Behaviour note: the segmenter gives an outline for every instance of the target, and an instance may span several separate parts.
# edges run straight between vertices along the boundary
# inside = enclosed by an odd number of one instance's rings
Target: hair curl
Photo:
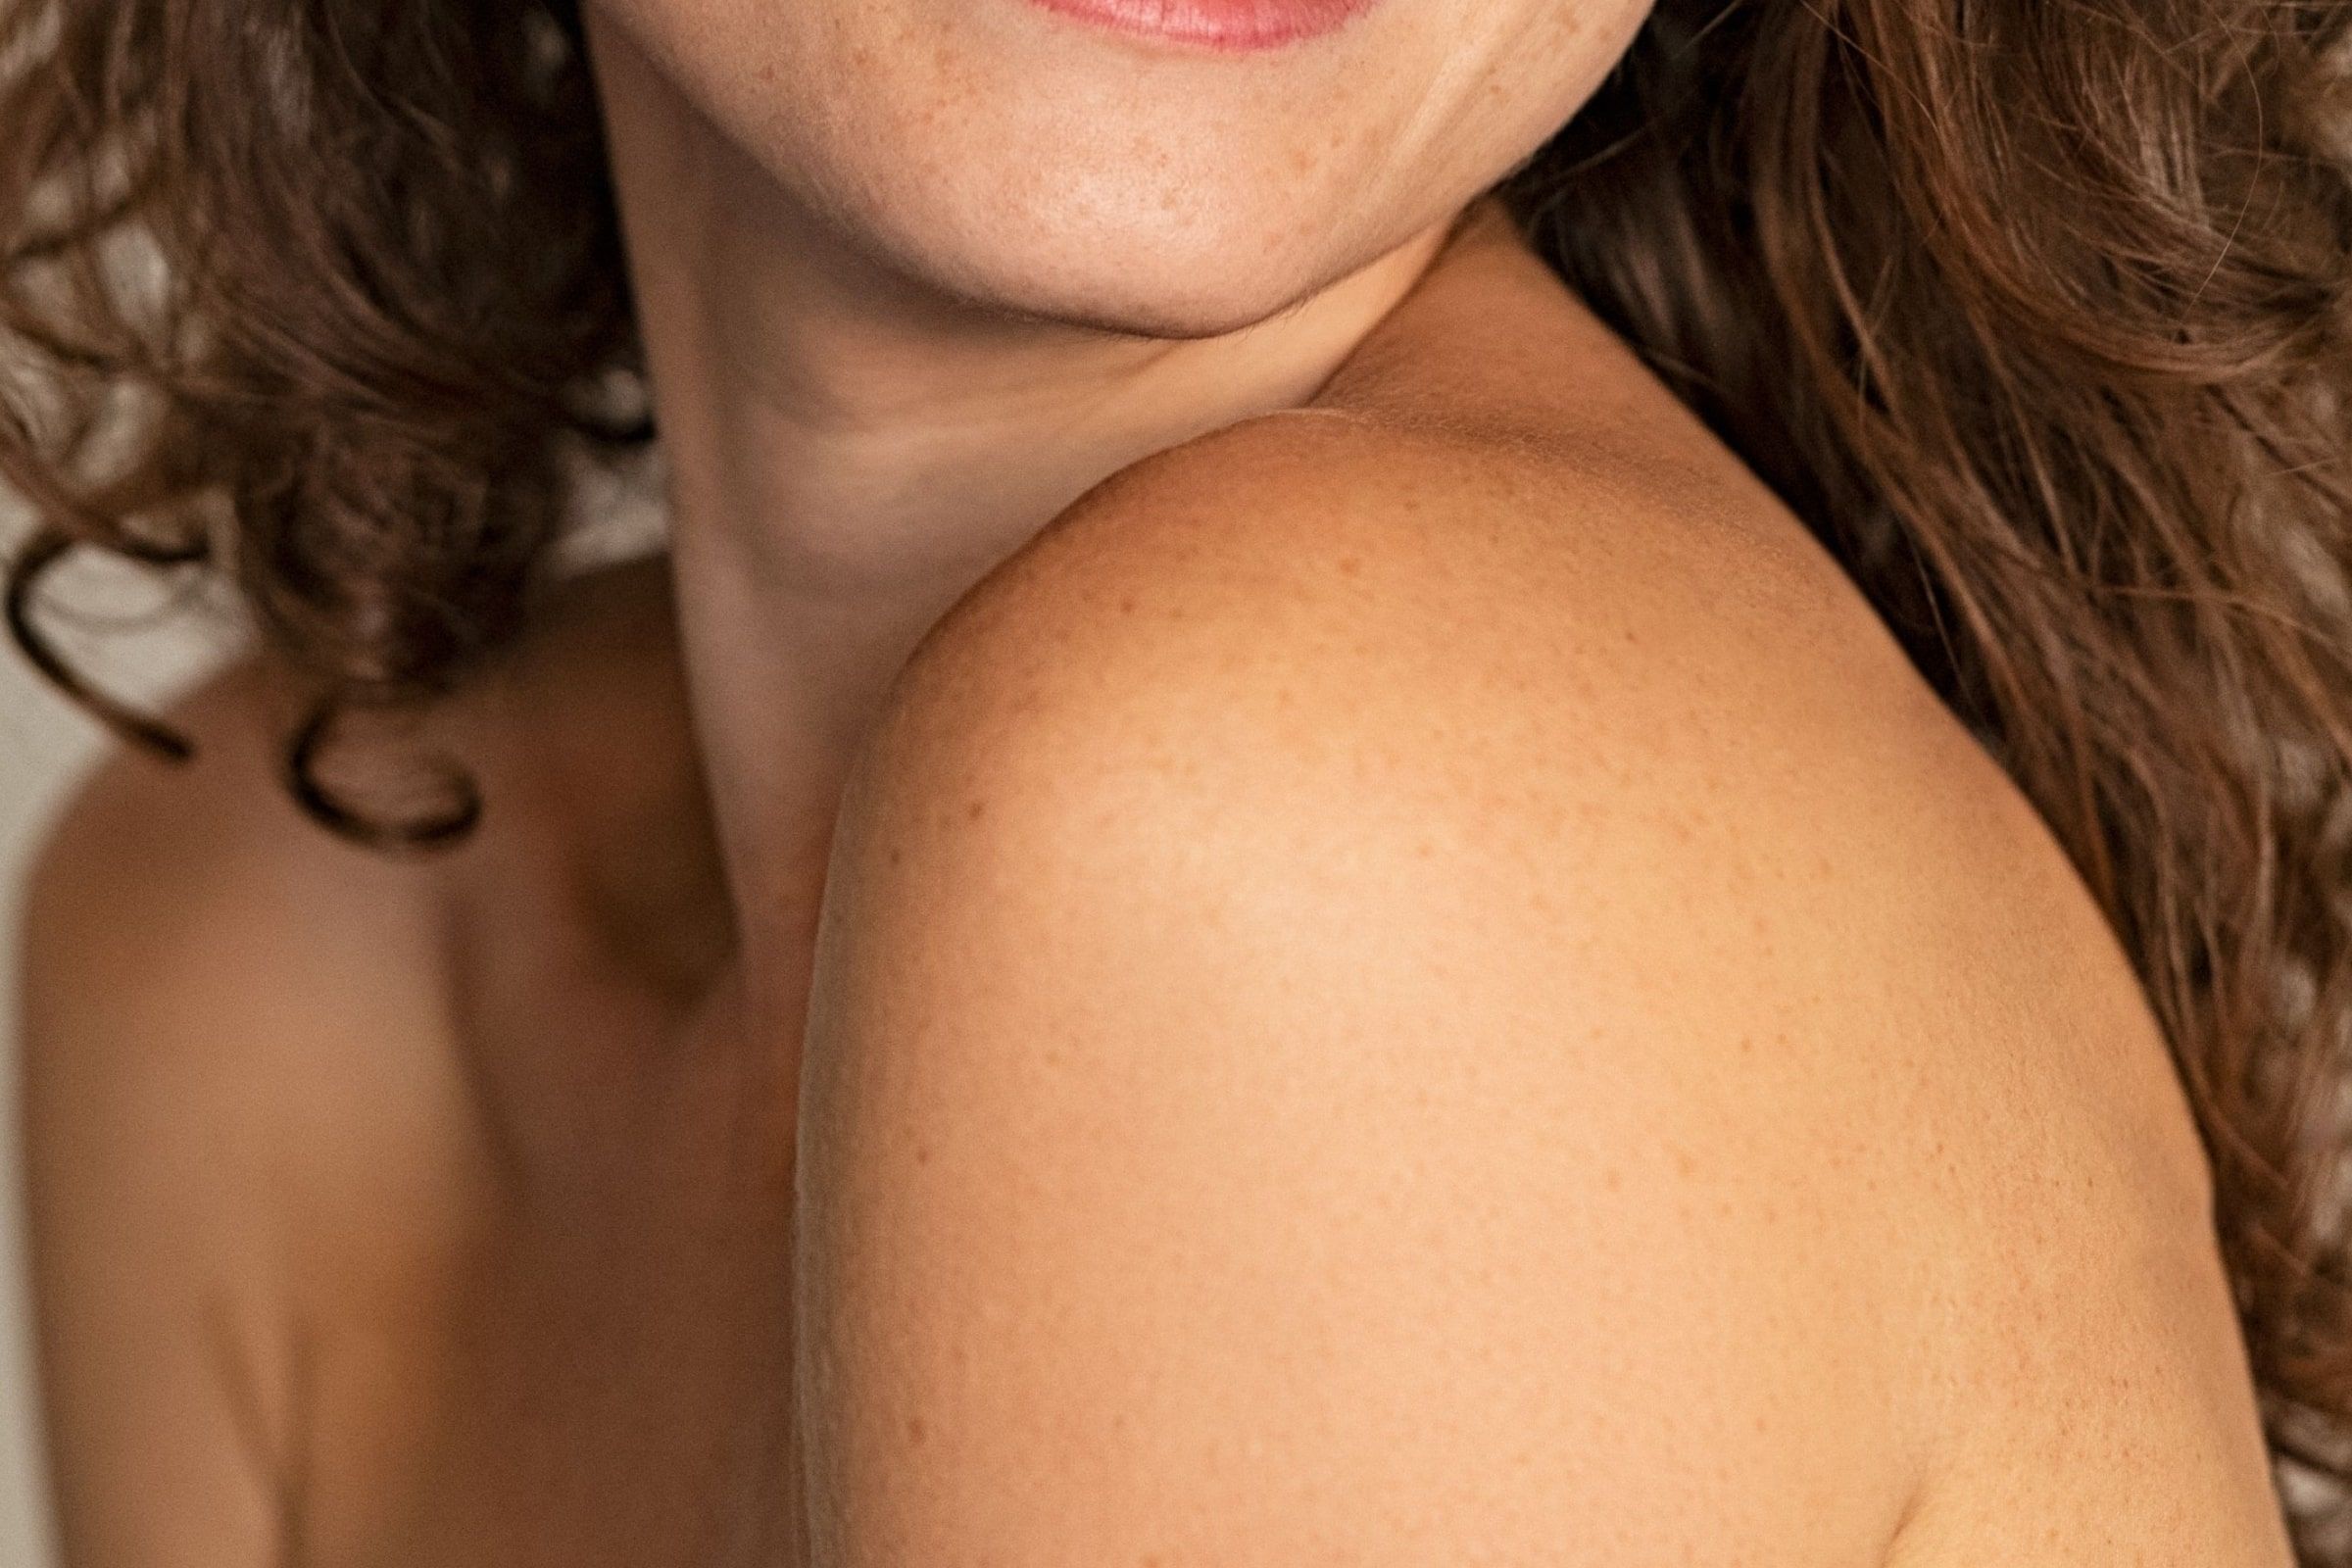
[[[2337,0],[1665,0],[1597,97],[1501,189],[1548,261],[1791,506],[1841,560],[1934,685],[2035,802],[2116,928],[2165,1027],[2213,1164],[2219,1232],[2302,1563],[2352,1566],[2352,1214],[2347,1214],[2345,1099],[2352,1086],[2352,167],[2344,146],[2352,10]],[[574,1],[21,0],[0,15],[0,338],[20,370],[0,381],[0,472],[38,519],[10,580],[9,620],[35,662],[122,733],[166,752],[184,743],[79,681],[34,626],[31,585],[76,550],[230,574],[270,647],[318,680],[318,702],[286,752],[290,783],[332,828],[386,845],[448,842],[473,821],[471,791],[434,818],[384,823],[336,802],[311,768],[337,712],[430,702],[515,633],[532,572],[561,529],[573,456],[615,456],[651,432],[609,412],[612,386],[642,373]]]
[[[353,709],[407,709],[444,693],[518,630],[531,573],[563,527],[573,458],[642,445],[651,426],[612,412],[639,367],[600,123],[568,6],[323,3],[296,0],[23,0],[0,10],[0,342],[33,373],[0,377],[0,478],[25,498],[37,524],[9,580],[7,619],[35,665],[120,733],[172,757],[189,743],[83,682],[42,638],[32,613],[33,584],[75,551],[100,551],[158,565],[212,565],[231,577],[265,643],[317,681],[319,695],[287,749],[285,777],[311,813],[345,835],[392,848],[462,838],[480,811],[469,782],[450,775],[451,804],[426,816],[389,821],[351,807],[321,783],[314,767],[339,717]]]

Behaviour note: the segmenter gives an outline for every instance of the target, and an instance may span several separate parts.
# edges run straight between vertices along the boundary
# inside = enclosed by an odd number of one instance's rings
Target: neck
[[[707,122],[622,32],[596,24],[591,36],[668,475],[673,577],[688,690],[748,967],[806,941],[844,769],[892,674],[953,602],[1089,488],[1143,457],[1258,414],[1306,404],[1429,267],[1451,227],[1441,223],[1276,317],[1218,336],[1165,339],[994,308],[915,276],[786,188]],[[755,992],[790,989],[746,975]]]

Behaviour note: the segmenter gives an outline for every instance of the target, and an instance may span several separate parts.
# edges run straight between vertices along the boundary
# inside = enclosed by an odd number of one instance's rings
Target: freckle
[[[1120,613],[1130,615],[1134,613],[1136,609],[1136,601],[1132,595],[1124,595],[1119,599],[1118,608]]]
[[[965,815],[968,820],[978,820],[985,814],[985,801],[975,799],[966,804]]]
[[[914,1152],[915,1162],[919,1165],[926,1165],[930,1157],[930,1152],[927,1147],[917,1146]]]
[[[918,1446],[924,1441],[925,1427],[918,1416],[908,1420],[906,1430],[909,1444]]]
[[[1603,1176],[1603,1184],[1606,1189],[1613,1192],[1622,1189],[1622,1173],[1614,1166],[1604,1169]]]
[[[1345,557],[1338,562],[1338,570],[1344,575],[1351,577],[1357,576],[1361,568],[1361,563],[1356,557]]]

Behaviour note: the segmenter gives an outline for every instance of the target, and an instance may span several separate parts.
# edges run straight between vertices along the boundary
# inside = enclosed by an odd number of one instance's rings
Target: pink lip
[[[1079,20],[1142,35],[1236,51],[1273,48],[1330,32],[1375,4],[1375,0],[1034,0],[1042,8]]]

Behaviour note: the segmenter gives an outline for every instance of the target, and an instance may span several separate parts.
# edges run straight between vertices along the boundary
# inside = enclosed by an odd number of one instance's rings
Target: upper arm
[[[1378,551],[1337,537],[1275,592],[1130,539],[1135,572],[1032,572],[925,650],[876,732],[844,807],[802,1080],[800,1367],[815,1568],[1135,1563],[1876,1561],[1901,1504],[1911,1454],[1880,1279],[1858,1258],[1861,1210],[1801,1150],[1788,1123],[1834,1108],[1814,1069],[1859,1023],[1814,994],[1815,973],[1757,964],[1750,913],[1710,896],[1712,827],[1640,795],[1575,748],[1641,744],[1591,701],[1517,685],[1510,640],[1428,636],[1393,621]]]
[[[341,1123],[341,1158],[364,1164],[382,1155],[364,1119],[331,1109],[333,1072],[364,1073],[354,1037],[381,1013],[363,976],[340,961],[346,904],[312,875],[301,824],[276,811],[267,768],[242,769],[231,738],[218,735],[188,774],[120,756],[85,786],[46,842],[27,888],[23,942],[22,1170],[40,1385],[64,1560],[74,1568],[254,1568],[280,1561],[280,1534],[299,1505],[312,1399],[291,1241],[314,1207],[340,1195],[318,1123]],[[393,1125],[389,1098],[376,1096],[377,1125]]]

